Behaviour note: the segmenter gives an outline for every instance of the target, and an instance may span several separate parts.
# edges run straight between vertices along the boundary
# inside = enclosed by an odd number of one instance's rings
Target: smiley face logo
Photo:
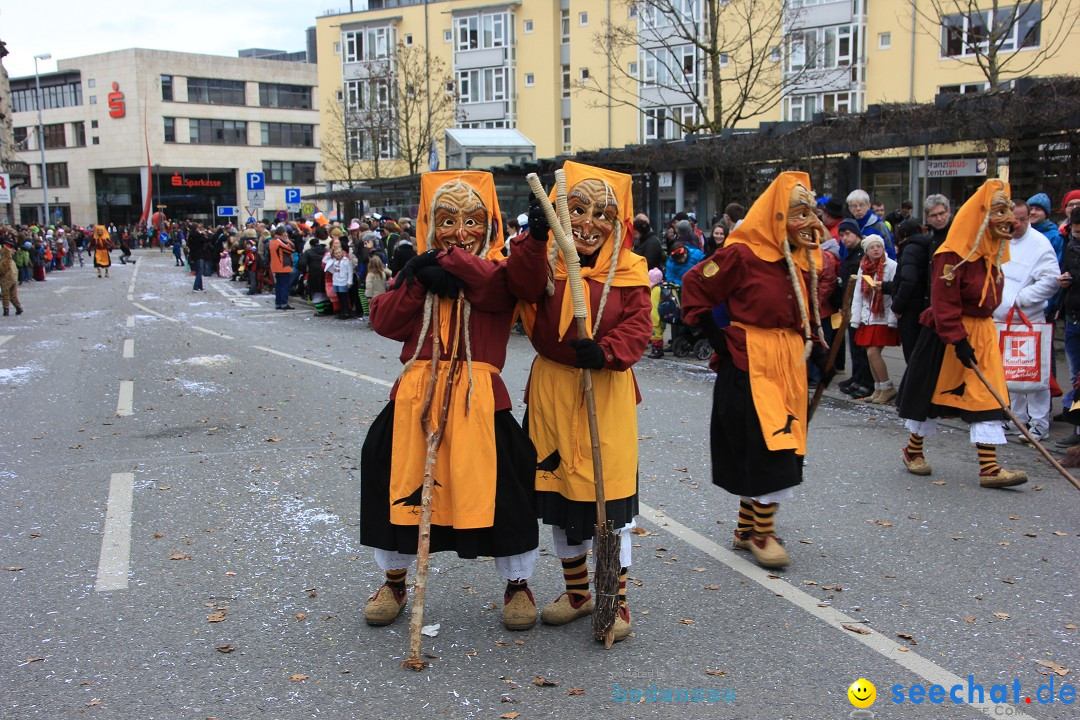
[[[848,696],[849,700],[853,706],[860,709],[864,709],[870,707],[876,701],[876,689],[874,685],[863,677],[852,683],[848,690]]]

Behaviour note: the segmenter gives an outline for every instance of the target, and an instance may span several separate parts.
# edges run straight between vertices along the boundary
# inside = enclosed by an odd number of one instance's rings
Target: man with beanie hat
[[[663,247],[659,238],[651,226],[648,216],[643,213],[639,213],[634,218],[633,223],[634,235],[633,252],[646,258],[647,267],[651,270],[659,268],[663,270],[665,260]]]
[[[837,198],[830,197],[824,202],[818,204],[822,211],[822,215],[821,219],[823,223],[833,239],[840,241],[839,235],[839,224],[844,218],[844,210],[843,203]],[[846,247],[840,242],[841,250],[841,260],[843,260],[846,254]]]
[[[1059,265],[1064,251],[1064,239],[1056,226],[1049,218],[1051,210],[1051,203],[1048,194],[1039,192],[1027,200],[1031,227],[1045,235],[1054,248]]]
[[[1059,232],[1062,237],[1067,243],[1070,233],[1070,217],[1074,208],[1080,208],[1080,189],[1074,189],[1066,193],[1062,200],[1061,211],[1065,217],[1064,221],[1059,227]]]

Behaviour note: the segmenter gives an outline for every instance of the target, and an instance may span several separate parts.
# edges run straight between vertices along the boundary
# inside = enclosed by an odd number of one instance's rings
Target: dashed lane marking
[[[127,318],[126,327],[131,328],[135,326],[135,316],[130,314]]]
[[[134,357],[134,339],[129,338],[124,340],[123,355],[125,359]]]
[[[128,588],[134,472],[112,473],[111,478],[103,538],[95,587],[96,591],[110,591]]]
[[[134,382],[129,380],[122,380],[120,383],[120,389],[116,412],[116,417],[125,417],[133,415],[133,398]]]
[[[921,677],[927,682],[948,688],[956,684],[965,685],[967,681],[911,651],[901,652],[902,645],[864,625],[860,620],[850,617],[831,607],[818,607],[819,600],[783,580],[773,577],[766,571],[659,511],[642,503],[638,506],[643,517],[678,538],[820,620],[847,638],[861,643],[882,656]],[[990,717],[1002,717],[1001,707],[1008,707],[1008,717],[1023,720],[1035,720],[1014,707],[996,703],[966,703]],[[872,631],[866,635],[853,633],[843,628],[844,623]]]
[[[172,322],[179,322],[179,320],[155,311],[137,302],[133,302],[133,305],[147,313],[165,320]]]
[[[0,346],[1,346],[14,337],[13,335],[3,335],[5,336],[0,336]]]
[[[236,339],[231,336],[226,335],[222,333],[198,326],[190,326],[195,330],[221,338],[231,340]]]
[[[327,370],[343,374],[380,385],[387,387],[393,387],[394,383],[370,376],[354,372],[317,361],[293,355],[269,348],[263,346],[253,345],[253,348],[266,352],[315,366]]]

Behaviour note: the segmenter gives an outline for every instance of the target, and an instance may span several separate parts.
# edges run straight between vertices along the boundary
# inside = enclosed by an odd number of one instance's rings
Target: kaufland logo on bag
[[[1034,338],[1030,337],[1009,337],[1007,351],[1003,357],[1004,364],[1011,367],[1025,367],[1038,368],[1038,348]]]

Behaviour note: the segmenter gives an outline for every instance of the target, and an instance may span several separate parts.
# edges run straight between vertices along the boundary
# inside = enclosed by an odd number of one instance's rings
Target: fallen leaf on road
[[[85,707],[90,707],[97,706],[101,704],[101,700],[97,698],[93,698],[90,702],[86,703]]]
[[[866,628],[850,624],[844,624],[841,626],[845,629],[858,634],[867,635],[871,634],[870,630]]]
[[[1006,546],[1006,547],[1010,545],[1010,542],[1006,541],[1003,541],[998,543],[999,546]]]
[[[994,616],[995,617],[1002,620],[1006,620],[1011,619],[1010,615],[1006,613],[999,612],[993,614]]]
[[[191,559],[190,555],[183,553],[175,553],[170,556],[170,560],[189,560]]]
[[[973,616],[968,616],[962,619],[966,622],[970,624],[970,623],[974,623],[977,619]]]
[[[898,651],[903,652],[909,652],[909,649],[905,647],[900,647],[899,646]]]
[[[504,720],[513,720],[516,718],[520,717],[521,713],[515,712],[504,713],[499,717]]]
[[[429,652],[425,652],[424,654],[423,652],[424,657],[431,659],[437,660],[441,657],[437,655]]]
[[[838,584],[832,584],[823,586],[824,590],[832,591],[836,591],[838,592],[843,590],[842,586]]]
[[[168,491],[172,489],[171,486],[161,486],[157,488],[160,491]]]
[[[819,583],[815,581],[806,580],[801,584],[808,586],[817,586]]]
[[[585,691],[583,688],[570,688],[567,693],[568,696],[574,696],[583,695]]]
[[[298,622],[306,619],[306,613],[302,612],[297,612],[294,617]]]
[[[1035,664],[1051,669],[1056,674],[1063,677],[1069,673],[1069,669],[1051,661],[1040,661]]]
[[[309,676],[303,674],[294,674],[289,678],[293,682],[301,682],[309,679]]]
[[[267,439],[267,442],[275,443],[281,441],[281,438],[276,436],[272,436]]]
[[[221,622],[225,620],[227,614],[225,610],[218,610],[208,616],[208,622],[213,623]]]
[[[687,625],[691,625],[695,622],[691,619],[682,618],[677,621],[681,624]]]
[[[705,673],[710,676],[715,676],[719,677],[726,676],[727,672],[722,670],[716,669],[706,669]]]
[[[1036,485],[1032,487],[1033,492],[1034,491],[1040,491],[1044,489],[1042,485]]]
[[[24,569],[22,566],[7,566],[9,567],[4,567],[3,570],[8,571],[17,572],[15,571],[20,571]]]
[[[45,661],[45,658],[41,657],[36,657],[38,658],[27,658],[24,662],[24,664],[28,664]]]
[[[769,573],[767,576],[770,579],[780,579],[781,576],[774,574]]]
[[[696,567],[691,569],[695,572],[705,572],[706,568],[702,567]]]
[[[474,651],[467,652],[465,655],[468,657],[472,657],[478,655],[479,650],[472,650]]]
[[[1066,624],[1064,629],[1071,630],[1077,630],[1078,626],[1075,624]]]
[[[1060,531],[1055,531],[1051,533],[1056,536],[1063,537],[1067,537],[1068,533]]]
[[[716,585],[708,585],[710,586],[706,586],[702,589],[709,591],[712,591],[721,589],[720,586]]]
[[[542,676],[536,676],[533,681],[534,685],[541,687],[551,687],[560,685],[558,681],[551,680],[546,678]]]
[[[1011,578],[1004,578],[1001,582],[1008,584],[1015,584],[1015,580]]]
[[[1035,533],[1030,532],[1023,534],[1026,536],[1024,537],[1029,537],[1033,538],[1037,537],[1037,534]]]
[[[226,645],[217,646],[216,649],[220,652],[226,654],[230,653],[236,650],[236,646],[231,644],[224,644]]]
[[[813,544],[813,541],[809,539],[800,539],[799,542],[803,544]]]
[[[892,527],[893,523],[881,520],[874,520],[873,523],[883,527]]]
[[[1012,515],[1008,516],[1009,521],[1010,520],[1019,520],[1020,518],[1020,516],[1016,515]]]
[[[932,481],[931,484],[939,486],[942,486],[946,484],[946,481],[942,481],[938,480],[940,481]]]

